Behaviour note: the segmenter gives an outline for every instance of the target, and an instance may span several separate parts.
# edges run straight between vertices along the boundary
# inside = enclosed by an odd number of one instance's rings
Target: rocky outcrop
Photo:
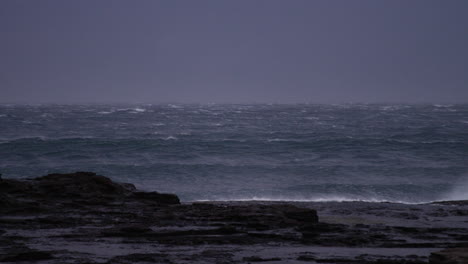
[[[465,248],[453,248],[445,249],[441,251],[435,252],[431,254],[429,260],[429,264],[467,264],[468,262],[468,247],[463,247]]]
[[[132,194],[132,198],[142,201],[145,201],[154,202],[158,204],[180,204],[180,201],[177,195],[171,194],[167,194],[155,192],[133,192]]]
[[[113,182],[109,178],[90,172],[75,172],[77,173],[63,174],[51,174],[37,178],[31,183],[35,189],[39,194],[54,197],[62,197],[99,198],[121,198],[136,190],[133,184],[121,184]]]
[[[17,204],[16,201],[15,201],[7,195],[0,193],[0,208],[9,208],[13,207]]]
[[[34,262],[51,259],[54,257],[48,252],[46,252],[28,249],[23,249],[22,252],[18,252],[3,254],[0,257],[0,262],[7,262],[11,263],[24,262],[29,262],[27,263]]]
[[[68,263],[230,263],[296,263],[300,262],[323,263],[407,264],[440,263],[465,263],[464,249],[454,249],[467,246],[468,241],[468,228],[465,223],[468,208],[464,203],[450,204],[409,205],[384,203],[345,202],[341,203],[227,202],[181,203],[177,195],[138,191],[132,184],[112,182],[109,178],[88,172],[78,172],[69,174],[51,174],[34,179],[22,180],[0,179],[0,262],[13,263],[19,262]],[[436,248],[452,248],[431,255],[430,261],[427,256]]]
[[[51,174],[30,180],[22,180],[4,179],[0,181],[0,211],[4,211],[47,210],[74,205],[78,207],[88,205],[102,206],[108,203],[115,202],[129,202],[137,200],[146,200],[159,205],[163,205],[180,204],[179,198],[175,195],[171,194],[163,194],[156,192],[138,192],[133,184],[112,182],[109,178],[90,172],[76,172],[67,174]]]

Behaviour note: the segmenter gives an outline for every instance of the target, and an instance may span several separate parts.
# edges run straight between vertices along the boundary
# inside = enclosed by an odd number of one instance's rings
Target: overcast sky
[[[281,0],[146,0],[72,0],[0,0],[0,102],[55,103],[102,102],[197,102],[201,103],[222,102],[242,103],[257,102],[295,103],[299,102],[332,103],[343,102],[468,102],[468,0]]]

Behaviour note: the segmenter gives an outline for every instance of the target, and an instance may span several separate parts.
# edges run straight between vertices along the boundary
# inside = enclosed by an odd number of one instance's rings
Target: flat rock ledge
[[[90,172],[78,172],[67,174],[53,174],[26,180],[0,179],[0,263],[257,263],[378,263],[383,264],[416,263],[468,263],[465,253],[468,246],[467,203],[420,205],[409,205],[377,203],[304,203],[278,202],[233,202],[181,203],[177,195],[138,191],[133,184],[112,182],[109,178]],[[318,212],[322,215],[319,222]]]

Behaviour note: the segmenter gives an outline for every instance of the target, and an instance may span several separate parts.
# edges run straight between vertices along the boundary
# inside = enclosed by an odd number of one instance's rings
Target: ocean
[[[348,201],[352,200],[418,203],[440,200],[468,199],[468,104],[447,105],[425,104],[341,104],[331,105],[309,104],[164,104],[113,105],[14,105],[2,104],[0,108],[0,172],[6,178],[29,178],[57,172],[92,171],[121,182],[129,182],[144,190],[176,193],[182,201],[215,200]]]

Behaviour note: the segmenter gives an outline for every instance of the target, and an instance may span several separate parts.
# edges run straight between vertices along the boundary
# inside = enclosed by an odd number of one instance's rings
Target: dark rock
[[[222,227],[221,227],[217,229],[216,229],[219,235],[220,234],[228,235],[232,234],[239,233],[239,232],[236,228],[232,226],[227,225]]]
[[[151,212],[158,210],[153,206],[158,206],[180,204],[180,200],[176,195],[168,194],[138,192],[133,184],[112,182],[109,178],[90,172],[76,172],[67,174],[51,174],[34,179],[22,180],[17,180],[5,179],[0,182],[0,212],[4,213],[25,214],[69,210],[78,211],[93,208],[105,207],[109,209],[113,207],[121,207],[124,203],[129,203],[136,207],[152,205]],[[167,217],[172,214],[166,213]],[[60,224],[56,227],[64,225]]]
[[[7,195],[0,193],[0,209],[5,208],[9,208],[15,206],[17,204],[16,201]]]
[[[320,263],[329,263],[336,264],[338,263],[349,264],[353,263],[352,264],[356,263],[357,264],[361,264],[363,263],[362,260],[351,259],[345,258],[319,258],[321,259],[316,259],[315,262]],[[393,262],[392,264],[394,264]]]
[[[450,213],[455,216],[468,216],[468,210],[462,210],[458,209],[460,210],[451,210]]]
[[[254,262],[260,262],[277,261],[281,261],[281,258],[262,258],[258,256],[252,256],[250,257],[245,257],[244,256],[243,261]]]
[[[167,205],[174,204],[180,204],[180,200],[179,199],[176,195],[172,194],[161,193],[155,192],[134,192],[131,197],[141,200],[146,200],[150,201],[155,202],[158,204],[169,204]]]
[[[247,228],[251,228],[256,230],[259,231],[268,230],[269,228],[269,226],[263,223],[257,222],[248,222],[246,226]]]
[[[194,229],[182,231],[173,231],[167,232],[169,231],[158,233],[158,236],[199,236],[224,235],[228,235],[238,233],[238,232],[235,228],[231,227],[219,227],[221,228],[211,229],[199,229],[201,230]]]
[[[32,186],[29,182],[25,181],[16,180],[10,179],[3,179],[0,183],[0,193],[7,194],[11,194],[26,193],[31,192]]]
[[[146,227],[136,226],[127,226],[129,227],[113,228],[105,229],[101,231],[101,235],[107,237],[138,237],[145,236],[152,232],[151,228]]]
[[[26,251],[28,252],[24,252],[12,254],[7,254],[5,257],[1,258],[0,256],[0,262],[10,262],[29,261],[29,262],[33,261],[48,260],[53,258],[53,257],[49,252],[39,251]]]
[[[316,233],[320,234],[327,233],[341,233],[345,232],[348,228],[346,225],[340,224],[317,223],[316,223],[312,224],[309,224],[300,226],[297,230],[303,233]]]
[[[302,261],[311,261],[316,262],[316,257],[306,255],[302,255],[298,257],[297,256],[297,260]]]
[[[123,233],[147,233],[152,231],[151,229],[147,227],[137,226],[130,226],[128,227],[124,227],[120,228],[120,231]]]
[[[214,250],[208,249],[210,250],[205,250],[203,251],[199,254],[193,254],[192,256],[184,258],[184,260],[190,261],[187,263],[201,263],[199,262],[206,263],[227,264],[237,263],[232,260],[232,259],[234,255],[231,253],[225,250]]]
[[[289,206],[289,207],[285,208],[284,213],[284,215],[288,218],[296,220],[300,222],[309,223],[317,223],[319,219],[316,210],[303,208]]]
[[[468,205],[468,200],[455,200],[453,201],[442,201],[434,202],[431,204],[446,205]]]
[[[144,262],[145,263],[173,263],[168,259],[166,254],[162,254],[156,253],[154,254],[133,254],[115,257],[108,261],[109,264],[118,263],[120,264]]]
[[[116,197],[120,197],[130,193],[135,189],[133,185],[115,183],[108,178],[91,172],[75,172],[77,173],[63,174],[51,174],[34,179],[37,183],[36,187],[42,194],[47,196],[84,197],[89,198]]]
[[[441,251],[432,253],[431,254],[429,258],[429,264],[464,264],[468,263],[468,248],[448,248],[450,249],[445,249]]]
[[[205,263],[288,262],[309,261],[315,263],[403,264],[427,263],[428,259],[421,256],[430,248],[443,248],[464,247],[468,240],[468,230],[465,217],[467,208],[463,205],[409,205],[362,203],[297,203],[275,202],[240,202],[180,203],[178,196],[153,192],[147,193],[135,190],[134,185],[116,183],[107,178],[93,173],[78,172],[70,174],[52,174],[33,180],[4,180],[0,182],[0,260],[13,262],[30,261],[53,258],[45,263],[121,263]],[[453,263],[454,253],[447,251],[432,254],[431,263]],[[38,252],[28,248],[38,248],[42,243],[55,251],[47,252]],[[88,247],[103,248],[105,254],[88,252]],[[431,213],[451,216],[447,221],[436,216],[431,217]],[[317,211],[308,208],[317,208],[323,222],[318,222]],[[406,248],[410,248],[411,256],[404,256]],[[78,243],[85,245],[84,249],[73,246]],[[315,255],[308,251],[318,249]],[[375,251],[379,255],[368,255]]]

